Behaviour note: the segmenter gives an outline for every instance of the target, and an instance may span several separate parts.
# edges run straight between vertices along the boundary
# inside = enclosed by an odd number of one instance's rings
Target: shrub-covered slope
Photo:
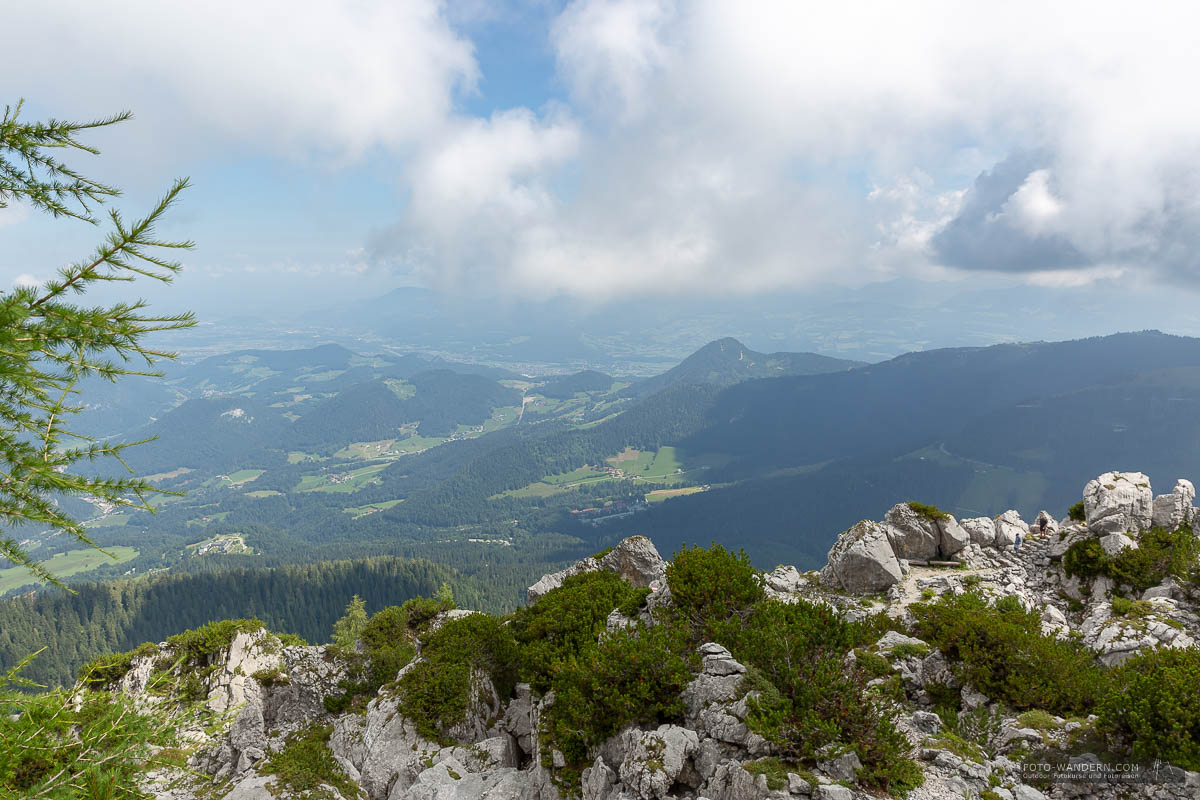
[[[958,520],[933,506],[906,503],[841,535],[822,573],[780,567],[765,574],[722,546],[682,548],[668,564],[646,538],[634,537],[531,586],[529,605],[504,617],[454,609],[448,590],[367,616],[357,603],[334,628],[336,644],[313,646],[278,638],[253,620],[217,623],[87,665],[76,689],[125,742],[117,755],[64,694],[10,697],[2,742],[23,742],[3,753],[0,786],[20,797],[41,792],[68,773],[166,798],[366,797],[372,800],[581,797],[590,800],[857,798],[910,795],[915,798],[1194,797],[1200,787],[1200,659],[1194,531],[1187,485],[1154,499],[1136,473],[1112,473],[1087,485],[1082,522],[1039,517],[1029,526],[1013,511],[995,519]],[[38,748],[70,740],[61,757],[43,759]],[[1095,539],[1108,546],[1103,559],[1078,555]],[[897,566],[870,572],[867,557]]]

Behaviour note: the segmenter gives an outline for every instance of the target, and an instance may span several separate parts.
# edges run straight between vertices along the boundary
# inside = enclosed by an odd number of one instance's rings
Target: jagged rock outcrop
[[[970,540],[969,534],[948,514],[938,519],[915,512],[909,503],[899,503],[891,508],[885,515],[888,537],[897,558],[913,560],[925,560],[950,557],[963,549]]]
[[[1156,496],[1153,501],[1152,524],[1172,531],[1183,525],[1190,525],[1194,518],[1194,504],[1196,493],[1194,486],[1190,481],[1183,479],[1178,479],[1171,494]]]
[[[828,555],[827,564],[820,574],[820,581],[824,585],[854,593],[882,592],[903,578],[900,564],[892,545],[887,526],[864,520],[840,535]]]
[[[1014,546],[1018,535],[1024,537],[1028,535],[1029,527],[1021,518],[1018,512],[1014,510],[1008,510],[992,519],[995,533],[994,546],[998,548],[1008,548]]]
[[[996,527],[993,519],[986,517],[977,517],[960,520],[960,526],[967,532],[971,542],[980,546],[993,547],[996,543]]]
[[[1151,526],[1154,506],[1154,498],[1148,477],[1140,472],[1107,472],[1088,482],[1083,493],[1086,522],[1089,530],[1098,535],[1144,530]]]
[[[651,541],[643,536],[634,536],[623,540],[600,558],[589,557],[561,571],[545,575],[527,590],[528,601],[533,602],[548,592],[560,586],[566,578],[583,573],[607,570],[615,573],[636,587],[648,587],[662,583],[665,577],[666,564]]]

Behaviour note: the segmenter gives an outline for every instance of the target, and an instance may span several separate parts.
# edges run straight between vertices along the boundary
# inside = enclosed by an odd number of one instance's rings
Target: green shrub
[[[474,669],[488,676],[501,699],[511,696],[517,679],[519,658],[518,646],[510,629],[494,617],[484,614],[473,614],[448,622],[423,640],[422,659],[399,680],[400,711],[412,720],[421,735],[431,740],[446,741],[447,729],[464,720],[471,703],[471,676]]]
[[[767,779],[768,790],[775,791],[786,789],[788,784],[787,772],[795,772],[788,765],[773,757],[768,757],[744,763],[741,767],[753,775],[765,775]]]
[[[855,658],[857,663],[864,671],[869,676],[873,678],[880,677],[886,677],[892,673],[892,667],[888,660],[882,656],[865,650],[860,650],[855,652]]]
[[[934,522],[948,520],[950,515],[934,505],[928,505],[912,501],[906,503],[910,509],[919,516]]]
[[[546,714],[549,738],[573,766],[580,767],[588,762],[591,749],[633,721],[650,725],[679,720],[685,711],[680,695],[693,678],[692,669],[696,656],[685,631],[673,626],[663,625],[646,626],[639,623],[636,628],[607,634],[597,643],[581,650],[577,657],[562,665],[554,677],[555,701]]]
[[[740,626],[752,607],[766,595],[744,550],[733,553],[714,543],[709,549],[697,547],[682,549],[667,568],[667,580],[677,613],[691,628],[699,641],[716,640],[720,629],[731,625]]]
[[[1021,614],[1025,613],[1025,609],[1020,600],[1016,595],[1006,595],[997,601],[995,607],[997,611],[1002,614]]]
[[[1127,742],[1135,759],[1147,761],[1161,759],[1189,770],[1200,770],[1200,669],[1200,648],[1146,650],[1114,670],[1112,687],[1099,706],[1100,728]]]
[[[1068,518],[1073,521],[1082,522],[1086,522],[1085,513],[1085,506],[1083,501],[1081,500],[1068,508]]]
[[[594,647],[598,636],[605,628],[605,623],[612,610],[623,606],[640,605],[646,595],[645,591],[636,589],[612,572],[600,571],[568,577],[559,588],[549,592],[532,605],[519,610],[513,615],[511,627],[516,640],[522,644],[522,676],[536,691],[544,693],[550,689],[556,671],[586,648]]]
[[[0,798],[87,798],[88,786],[102,792],[98,797],[141,798],[137,785],[152,746],[174,745],[174,732],[163,719],[140,714],[131,701],[118,694],[92,690],[53,691],[31,696],[5,690],[8,682],[23,684],[15,669],[6,676],[0,673]]]
[[[937,646],[947,657],[960,662],[960,676],[988,696],[1002,701],[1016,709],[1042,708],[1056,713],[1087,712],[1100,698],[1105,688],[1106,675],[1090,651],[1074,641],[1062,641],[1041,634],[1040,618],[1036,613],[1019,610],[999,611],[990,607],[979,593],[969,592],[962,595],[945,597],[937,604],[918,604],[911,607],[919,636]]]
[[[894,727],[891,711],[865,689],[867,675],[861,667],[846,668],[845,657],[862,632],[842,619],[830,608],[801,601],[791,604],[765,600],[757,604],[743,628],[728,632],[724,643],[740,661],[754,667],[761,694],[751,705],[746,724],[773,744],[779,756],[796,761],[814,761],[817,751],[829,743],[850,743],[864,764],[859,778],[866,786],[900,793],[919,784],[923,779],[920,768],[904,756],[908,751],[907,739]]]
[[[1107,556],[1096,539],[1086,539],[1072,545],[1063,556],[1064,571],[1069,575],[1088,579],[1102,574],[1110,578],[1119,586],[1127,586],[1140,593],[1163,582],[1168,576],[1183,581],[1193,581],[1195,577],[1195,565],[1200,552],[1200,544],[1188,526],[1174,531],[1156,527],[1140,533],[1137,548],[1129,548],[1114,556]]]
[[[363,642],[362,653],[335,648],[347,663],[348,677],[339,683],[341,694],[327,696],[324,700],[325,709],[331,713],[340,714],[353,706],[359,708],[384,685],[394,680],[399,671],[412,660],[416,653],[415,642],[417,634],[433,616],[448,609],[445,601],[418,597],[405,602],[402,606],[389,606],[371,616],[359,630],[354,640]]]
[[[1107,562],[1107,555],[1097,539],[1089,538],[1073,543],[1063,555],[1062,561],[1064,572],[1069,576],[1089,579],[1105,573]]]
[[[390,606],[371,617],[363,627],[359,637],[364,645],[364,655],[367,661],[366,680],[367,684],[363,690],[363,694],[374,694],[380,686],[394,680],[399,670],[409,663],[415,655],[415,649],[410,632],[408,617],[403,607]]]
[[[252,673],[251,677],[265,687],[284,686],[291,684],[289,675],[278,668],[279,667],[261,669]]]
[[[335,622],[332,631],[332,643],[340,649],[348,651],[353,649],[368,619],[364,601],[356,594],[352,598],[346,609],[344,616]]]
[[[332,786],[345,798],[359,797],[358,785],[348,777],[337,762],[327,744],[332,732],[332,726],[315,725],[288,736],[283,749],[270,755],[259,769],[261,773],[274,776],[279,780],[271,785],[273,794],[293,797],[305,792],[315,792],[323,783]],[[313,793],[304,796],[317,800],[323,797],[333,797],[327,793]]]
[[[86,687],[99,688],[115,682],[125,675],[131,667],[133,658],[133,652],[101,655],[83,665],[79,671],[79,678]]]
[[[1062,727],[1063,723],[1059,721],[1056,717],[1043,710],[1037,709],[1023,712],[1018,718],[1018,722],[1021,727],[1030,728],[1037,730],[1056,730]]]
[[[1111,606],[1113,614],[1123,616],[1128,614],[1132,609],[1133,603],[1130,599],[1120,596],[1113,596]]]
[[[907,642],[901,642],[893,647],[890,652],[891,657],[896,659],[917,658],[924,658],[930,654],[930,648],[925,645]]]
[[[222,650],[229,647],[238,633],[251,633],[261,630],[266,626],[258,619],[236,619],[213,622],[196,629],[187,631],[167,638],[166,642],[178,658],[182,658],[182,664],[190,666],[206,666]]]

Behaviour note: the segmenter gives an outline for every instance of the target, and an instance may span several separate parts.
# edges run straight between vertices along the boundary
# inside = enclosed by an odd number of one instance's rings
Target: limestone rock
[[[939,532],[939,541],[940,557],[947,558],[957,554],[964,549],[971,540],[970,534],[962,527],[953,516],[936,521]]]
[[[662,725],[655,731],[644,733],[622,763],[619,772],[621,782],[637,797],[643,800],[659,800],[666,796],[684,769],[687,761],[698,748],[699,740],[695,731],[672,725]]]
[[[1153,515],[1154,499],[1148,477],[1139,472],[1108,472],[1088,482],[1084,489],[1083,498],[1088,529],[1098,535],[1143,530],[1150,527]]]
[[[275,800],[275,795],[267,788],[267,784],[272,783],[275,779],[271,776],[262,776],[255,774],[250,774],[237,783],[231,791],[223,796],[222,800]]]
[[[575,575],[598,571],[600,567],[596,559],[588,557],[563,570],[557,572],[544,575],[536,582],[527,589],[527,598],[529,603],[533,603],[542,596],[561,586],[564,580]]]
[[[362,732],[362,745],[365,755],[360,769],[362,786],[371,800],[382,800],[398,796],[415,782],[417,776],[440,749],[437,744],[427,741],[417,733],[412,723],[397,711],[395,701],[378,697],[368,705],[365,728]]]
[[[1160,495],[1155,497],[1153,503],[1152,524],[1173,531],[1183,525],[1191,524],[1193,520],[1193,504],[1196,494],[1194,486],[1190,481],[1183,479],[1178,479],[1171,494]]]
[[[736,761],[728,760],[718,765],[713,775],[703,788],[703,795],[714,800],[756,800],[766,793],[760,792],[752,775],[748,772]]]
[[[802,587],[806,585],[806,581],[798,570],[793,566],[781,566],[770,572],[763,575],[764,588],[771,594],[786,596],[799,592]]]
[[[582,800],[607,800],[613,786],[617,780],[616,774],[604,761],[602,757],[598,756],[592,766],[584,769],[581,778]]]
[[[278,639],[262,629],[250,633],[238,632],[230,643],[227,657],[217,659],[218,669],[210,680],[211,687],[206,703],[215,713],[222,713],[246,702],[247,685],[254,683],[252,675],[261,670],[279,669],[281,665],[281,650]]]
[[[847,750],[834,756],[818,762],[818,767],[824,772],[835,780],[852,781],[856,778],[858,772],[863,766],[857,754],[852,750]]]
[[[887,536],[897,558],[912,560],[926,560],[935,558],[939,555],[941,535],[936,522],[915,512],[908,503],[899,503],[889,509],[884,518]]]
[[[887,631],[878,641],[874,647],[882,653],[889,653],[896,647],[902,644],[916,647],[920,647],[928,649],[928,644],[922,640],[914,637],[908,636],[897,631]]]
[[[995,523],[991,518],[983,517],[962,519],[959,524],[969,535],[971,542],[982,547],[994,547],[996,543],[996,536]]]
[[[619,543],[598,560],[591,557],[582,560],[564,570],[545,575],[526,590],[528,601],[532,603],[545,594],[561,586],[564,580],[575,575],[602,570],[614,572],[628,582],[640,588],[661,586],[665,578],[666,563],[648,538],[640,535],[630,537]]]
[[[840,535],[828,554],[827,564],[820,574],[820,583],[854,593],[867,593],[883,591],[901,580],[902,575],[899,562],[890,542],[887,528],[879,523],[863,520]]]
[[[1028,525],[1023,522],[1016,510],[1008,510],[994,518],[995,537],[994,545],[999,548],[1011,548],[1015,543],[1017,535],[1026,536],[1028,531]]]
[[[653,587],[654,584],[661,584],[665,579],[666,564],[649,538],[638,535],[627,538],[618,544],[598,562],[600,569],[612,571],[626,581],[639,588]]]
[[[1137,543],[1128,536],[1123,533],[1110,533],[1099,538],[1099,542],[1105,553],[1111,556],[1117,555],[1127,549],[1135,549],[1138,547]]]

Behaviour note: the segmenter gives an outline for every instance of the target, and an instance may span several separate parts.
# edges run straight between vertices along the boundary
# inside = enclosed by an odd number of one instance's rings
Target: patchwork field
[[[114,558],[98,550],[89,548],[57,554],[44,562],[44,566],[52,573],[59,577],[64,578],[93,569],[104,564],[113,564],[126,562],[136,557],[139,551],[126,545],[107,548]],[[22,567],[0,569],[0,594],[32,582],[28,570]]]

